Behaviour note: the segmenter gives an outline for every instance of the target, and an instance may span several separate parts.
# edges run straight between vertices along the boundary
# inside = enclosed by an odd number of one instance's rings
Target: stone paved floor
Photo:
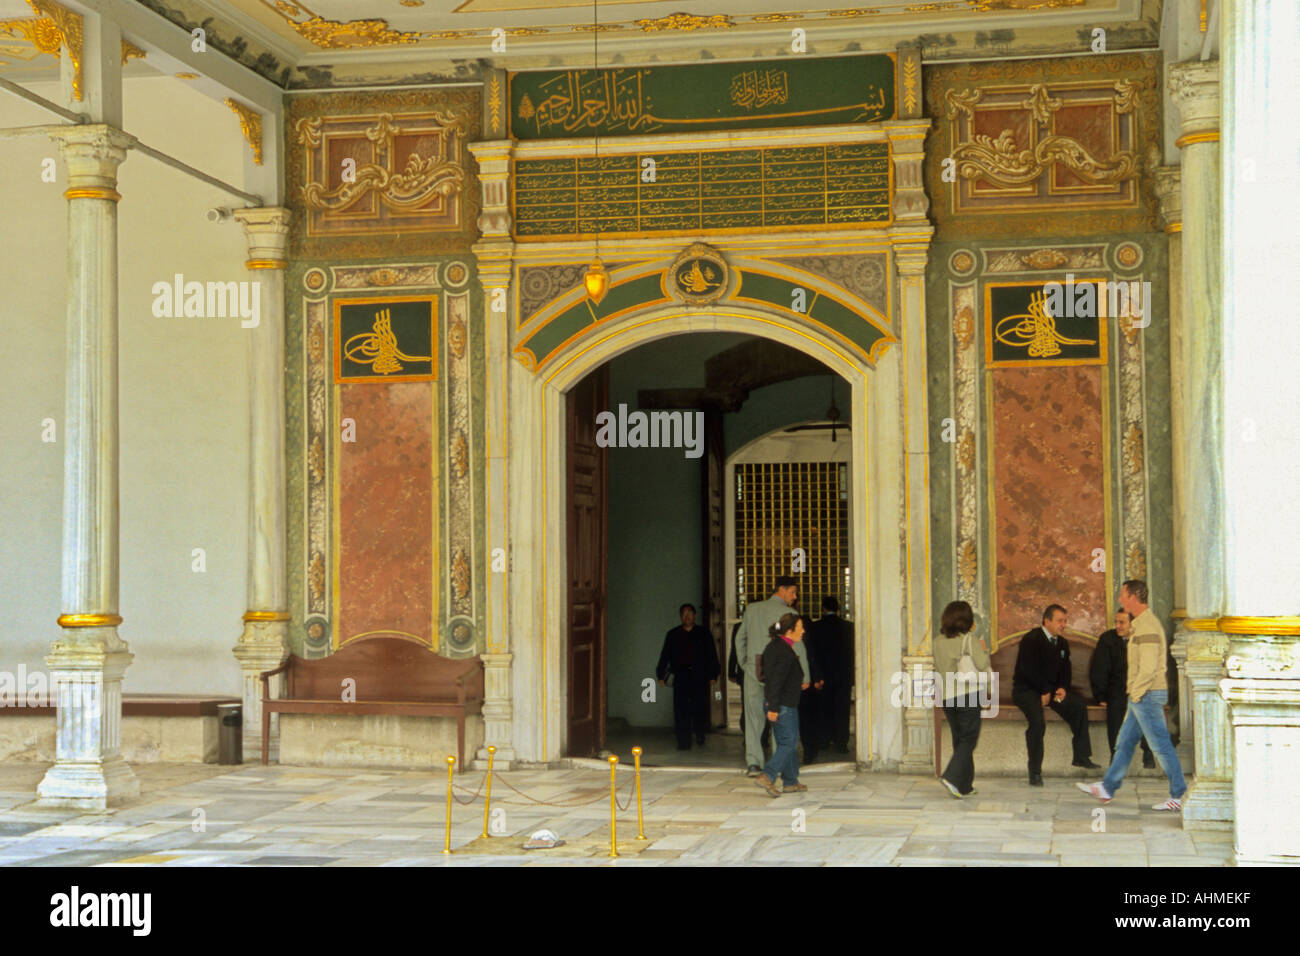
[[[609,844],[608,771],[593,769],[513,771],[503,778],[533,798],[571,806],[540,806],[495,783],[492,806],[504,812],[503,835],[482,840],[482,800],[453,808],[453,855],[443,856],[446,777],[432,772],[305,768],[285,766],[138,765],[142,798],[107,813],[38,809],[30,803],[46,764],[0,765],[0,865],[308,865],[343,866],[607,864]],[[635,841],[635,806],[619,814],[619,865],[763,864],[1088,866],[1092,865],[1221,866],[1232,857],[1231,833],[1189,834],[1182,829],[1180,817],[1147,809],[1168,794],[1161,780],[1138,779],[1105,808],[1105,832],[1095,832],[1097,803],[1075,789],[1073,779],[1049,778],[1041,791],[1009,777],[978,780],[979,796],[957,802],[934,779],[844,770],[833,765],[803,773],[809,792],[769,798],[739,772],[647,771],[643,777],[646,842]],[[556,850],[523,851],[519,846],[529,833],[546,826],[568,842]],[[456,780],[466,799],[478,788],[483,774],[471,772]],[[619,799],[630,792],[631,775],[619,770]]]

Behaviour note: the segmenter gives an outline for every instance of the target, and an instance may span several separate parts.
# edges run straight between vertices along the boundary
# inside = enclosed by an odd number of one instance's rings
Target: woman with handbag
[[[939,695],[943,700],[943,709],[952,733],[952,756],[940,779],[952,796],[959,799],[975,794],[973,754],[980,734],[980,685],[989,680],[991,667],[990,654],[984,642],[973,634],[974,616],[970,605],[965,600],[948,603],[941,617],[940,636],[933,643],[934,666],[940,682]]]

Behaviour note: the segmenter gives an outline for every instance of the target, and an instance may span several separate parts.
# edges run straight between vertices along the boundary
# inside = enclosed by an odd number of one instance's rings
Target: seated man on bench
[[[1087,707],[1082,697],[1071,690],[1070,650],[1064,634],[1068,612],[1061,605],[1051,604],[1043,611],[1042,626],[1027,633],[1020,641],[1013,679],[1012,700],[1024,714],[1028,723],[1025,736],[1028,754],[1028,773],[1030,786],[1043,786],[1041,771],[1045,725],[1043,707],[1050,707],[1070,726],[1073,736],[1073,766],[1096,769],[1099,765],[1092,762]]]

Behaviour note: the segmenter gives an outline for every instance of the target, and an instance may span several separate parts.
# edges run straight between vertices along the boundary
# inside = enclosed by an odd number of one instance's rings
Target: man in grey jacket
[[[763,686],[758,679],[756,659],[765,649],[770,639],[769,628],[798,600],[798,589],[794,577],[783,576],[776,579],[774,592],[767,600],[750,604],[746,607],[739,630],[735,636],[737,656],[745,675],[743,704],[745,711],[745,742],[747,775],[753,777],[760,773],[765,760],[760,737],[767,720],[763,707]],[[805,688],[807,686],[809,670],[802,641],[794,645],[803,671]]]

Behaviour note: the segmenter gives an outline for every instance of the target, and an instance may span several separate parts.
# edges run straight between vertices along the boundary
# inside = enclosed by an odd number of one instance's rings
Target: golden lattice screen
[[[776,576],[791,574],[799,584],[798,609],[812,617],[819,616],[824,594],[837,595],[843,617],[852,618],[849,525],[849,476],[847,463],[840,462],[738,463],[735,468],[735,552],[737,617],[749,601],[766,599],[772,592]],[[792,570],[792,554],[797,547],[806,551],[806,570]]]

